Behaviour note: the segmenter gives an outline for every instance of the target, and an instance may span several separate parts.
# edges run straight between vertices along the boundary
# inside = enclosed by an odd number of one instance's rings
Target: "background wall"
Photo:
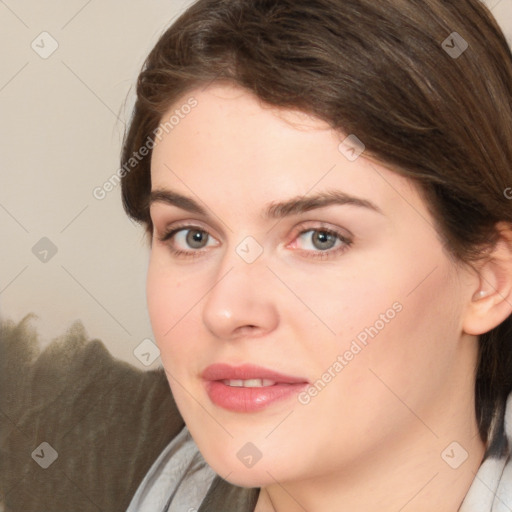
[[[3,49],[0,70],[0,227],[2,235],[0,249],[0,316],[18,321],[31,311],[39,316],[35,324],[40,334],[42,346],[63,332],[75,320],[80,319],[91,337],[100,338],[114,355],[142,368],[147,367],[134,354],[146,351],[152,335],[145,304],[145,279],[148,251],[142,236],[142,229],[128,220],[122,210],[119,186],[97,200],[92,190],[103,185],[117,170],[122,137],[133,101],[133,87],[144,58],[167,26],[190,4],[191,0],[155,0],[151,2],[114,0],[78,0],[38,2],[34,0],[0,0],[0,44]],[[512,43],[512,0],[488,0],[489,5]],[[159,364],[157,358],[149,368]]]

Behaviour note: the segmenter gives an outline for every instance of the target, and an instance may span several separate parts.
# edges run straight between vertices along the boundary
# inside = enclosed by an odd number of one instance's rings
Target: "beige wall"
[[[119,186],[100,201],[93,196],[93,190],[108,180],[117,169],[121,139],[133,96],[123,105],[145,56],[169,22],[191,2],[184,0],[155,0],[151,2],[112,0],[105,2],[83,0],[38,2],[34,0],[0,2],[0,38],[3,48],[0,72],[0,152],[1,156],[0,221],[3,242],[0,246],[0,315],[19,321],[29,311],[40,316],[36,324],[44,345],[76,319],[81,319],[90,336],[103,339],[113,354],[143,368],[131,352],[146,338],[152,337],[146,312],[144,283],[147,252],[142,239],[142,230],[128,221],[121,208]],[[512,0],[489,0],[489,4],[512,42]],[[39,261],[32,249],[45,236],[58,250],[52,257],[52,246],[44,241],[34,251],[47,262]],[[57,43],[59,48],[47,57]]]

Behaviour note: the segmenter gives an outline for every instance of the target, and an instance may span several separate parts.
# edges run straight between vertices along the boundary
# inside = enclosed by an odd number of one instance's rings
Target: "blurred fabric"
[[[89,340],[80,321],[75,324],[41,353],[30,315],[17,324],[7,321],[0,322],[0,484],[1,500],[5,512],[71,512],[124,511],[147,471],[163,449],[179,432],[184,425],[173,398],[163,369],[145,372],[112,357],[100,340]],[[54,449],[58,456],[45,470],[44,466],[55,457]]]

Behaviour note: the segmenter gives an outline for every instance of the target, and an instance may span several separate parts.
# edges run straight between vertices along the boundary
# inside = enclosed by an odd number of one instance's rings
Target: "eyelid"
[[[218,238],[211,233],[210,229],[208,229],[196,222],[192,223],[189,221],[180,221],[166,226],[162,229],[158,229],[154,226],[154,238],[171,249],[172,252],[186,252],[182,250],[173,248],[172,243],[175,236],[182,231],[191,231],[195,230],[205,232],[209,238],[215,240],[217,246],[219,243]],[[190,249],[191,254],[193,252],[198,253],[204,249],[195,249],[197,250]]]
[[[230,228],[221,218],[214,215],[210,216],[204,216],[186,211],[178,207],[155,202],[150,205],[150,218],[154,227],[162,226],[161,231],[167,232],[171,226],[177,225],[182,222],[185,227],[191,226],[200,228],[211,234],[218,239],[227,232],[233,232]]]
[[[177,221],[172,223],[166,224],[164,228],[160,230],[155,227],[155,232],[161,232],[161,234],[156,237],[161,241],[165,241],[169,239],[172,235],[181,230],[195,230],[203,231],[213,238],[218,241],[219,237],[212,233],[213,230],[209,227],[205,226],[201,221],[183,220],[181,221]]]
[[[325,222],[319,221],[307,220],[293,227],[292,232],[291,239],[284,244],[285,249],[301,235],[310,231],[324,231],[335,235],[342,242],[341,246],[324,250],[312,250],[296,248],[291,249],[296,252],[304,254],[305,257],[322,259],[333,258],[339,255],[345,251],[352,245],[354,237],[349,230]],[[215,235],[211,233],[212,230],[203,226],[201,222],[184,220],[175,222],[165,227],[162,234],[155,236],[160,242],[169,246],[169,250],[177,257],[193,258],[198,257],[209,251],[211,248],[190,249],[188,250],[178,249],[171,246],[170,241],[178,232],[183,231],[194,230],[203,231],[217,242],[215,246],[218,247],[221,243]]]
[[[315,230],[319,231],[323,229],[323,230],[335,233],[342,238],[353,238],[353,235],[348,230],[333,226],[328,223],[315,221],[304,221],[293,228],[292,241],[298,236],[308,231]],[[183,229],[197,229],[205,232],[210,236],[218,240],[218,237],[211,233],[211,229],[202,226],[200,222],[196,221],[192,224],[191,221],[179,221],[163,229],[163,234],[158,236],[159,240],[164,241],[170,237],[173,234]]]
[[[192,223],[189,221],[181,221],[165,227],[162,234],[158,234],[155,238],[163,245],[166,246],[167,249],[174,258],[192,259],[200,257],[211,249],[211,246],[198,249],[181,249],[174,246],[174,238],[176,234],[182,231],[191,231],[195,230],[204,232],[210,238],[216,241],[215,247],[220,245],[220,243],[216,237],[211,234],[209,229],[206,229],[194,221],[196,223]]]
[[[323,230],[337,234],[340,238],[344,239],[353,240],[354,236],[350,231],[345,228],[342,228],[323,221],[312,221],[308,220],[298,224],[298,225],[293,228],[292,235],[292,240],[295,240],[296,237],[306,232],[311,231],[321,231]]]

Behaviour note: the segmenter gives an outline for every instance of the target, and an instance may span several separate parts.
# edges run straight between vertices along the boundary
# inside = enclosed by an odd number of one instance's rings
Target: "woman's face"
[[[148,305],[154,333],[173,394],[186,423],[204,457],[217,473],[238,485],[259,486],[339,472],[399,448],[407,437],[438,437],[439,453],[450,441],[450,407],[457,401],[471,402],[476,343],[463,333],[462,320],[470,292],[467,275],[448,258],[434,229],[431,214],[410,181],[367,159],[360,145],[352,143],[320,121],[300,113],[263,107],[251,94],[233,86],[215,84],[203,90],[196,90],[170,109],[163,122],[178,110],[178,118],[155,145],[151,164],[152,192],[151,215],[154,229],[147,284]]]

